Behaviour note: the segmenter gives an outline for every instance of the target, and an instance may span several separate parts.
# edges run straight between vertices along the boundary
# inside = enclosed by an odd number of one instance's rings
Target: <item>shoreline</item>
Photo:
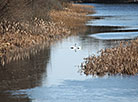
[[[43,19],[35,18],[33,23],[34,25],[33,31],[34,30],[36,30],[37,34],[33,34],[31,30],[28,32],[27,32],[24,30],[22,30],[22,26],[24,26],[27,28],[31,27],[30,26],[27,22],[14,22],[6,21],[2,22],[0,27],[2,28],[4,24],[4,27],[5,25],[7,31],[5,31],[6,33],[0,35],[0,61],[1,65],[6,65],[4,64],[8,63],[13,60],[19,60],[24,58],[22,58],[25,51],[25,50],[29,52],[29,49],[35,48],[36,46],[40,46],[44,44],[44,45],[48,47],[51,43],[59,40],[65,37],[69,37],[68,36],[77,34],[76,29],[80,29],[80,27],[85,28],[84,26],[85,22],[89,20],[91,18],[86,16],[86,15],[90,13],[93,13],[92,6],[83,5],[75,4],[69,4],[69,6],[68,7],[63,9],[64,10],[51,10],[50,14],[51,20],[52,21],[44,21]],[[16,57],[16,53],[19,52],[19,53]],[[1,28],[1,34],[3,30]],[[29,56],[29,53],[25,55]],[[38,33],[40,32],[41,34]]]

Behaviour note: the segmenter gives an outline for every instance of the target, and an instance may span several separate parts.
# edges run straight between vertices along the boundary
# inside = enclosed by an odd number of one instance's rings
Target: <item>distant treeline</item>
[[[48,16],[49,11],[52,9],[62,9],[63,7],[63,5],[66,1],[66,4],[68,0],[0,0],[0,20],[7,19],[7,20],[18,21],[26,20],[29,21],[34,17],[36,17],[44,19],[49,19]]]
[[[94,3],[129,3],[138,2],[138,0],[71,0],[74,2],[78,2],[89,3],[93,2]]]

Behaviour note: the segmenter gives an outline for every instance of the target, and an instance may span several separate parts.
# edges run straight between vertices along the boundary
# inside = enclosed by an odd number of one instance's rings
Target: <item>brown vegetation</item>
[[[22,54],[20,53],[24,53],[24,50],[35,48],[35,46],[40,45],[46,44],[47,46],[53,41],[55,41],[64,37],[66,37],[72,34],[71,32],[72,28],[76,28],[76,26],[81,25],[82,25],[86,22],[85,21],[89,19],[89,17],[86,17],[87,13],[91,11],[92,13],[92,10],[89,10],[89,6],[71,5],[67,7],[65,7],[61,10],[50,10],[50,15],[48,16],[52,19],[49,20],[41,19],[37,17],[35,17],[30,21],[33,23],[29,23],[31,22],[27,20],[18,22],[18,21],[11,20],[5,19],[0,23],[0,61],[3,66],[6,62],[11,62],[9,61],[18,59],[16,60],[22,59],[22,55],[30,56],[29,55],[26,51],[24,55]],[[17,57],[15,53],[17,53],[19,52],[18,56]],[[79,9],[80,7],[80,11]]]
[[[85,58],[85,63],[82,63],[81,68],[82,66],[82,71],[87,75],[95,75],[102,76],[107,74],[110,75],[118,75],[116,74],[123,75],[134,75],[138,74],[138,39],[130,41],[132,42],[129,43],[131,44],[125,43],[125,45],[121,43],[118,47],[105,49],[106,50],[101,50],[101,54],[98,56],[91,56],[87,58]]]
[[[84,28],[83,24],[89,19],[91,18],[87,16],[86,18],[86,16],[87,14],[92,13],[93,13],[92,6],[81,5],[77,4],[79,5],[75,4],[71,4],[66,8],[63,9],[65,10],[59,11],[57,12],[56,10],[52,10],[50,13],[50,15],[53,21],[58,22],[64,22],[66,27],[72,30],[74,30],[78,28],[83,26]]]

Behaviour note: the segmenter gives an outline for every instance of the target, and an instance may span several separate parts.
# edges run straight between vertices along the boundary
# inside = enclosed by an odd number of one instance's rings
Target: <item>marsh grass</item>
[[[4,65],[12,60],[18,60],[22,59],[24,52],[27,53],[24,50],[28,51],[30,53],[29,49],[35,48],[35,46],[40,46],[44,43],[48,46],[53,42],[54,42],[65,37],[69,36],[73,34],[77,34],[78,30],[74,32],[72,31],[75,30],[77,29],[75,28],[80,28],[80,26],[84,27],[85,22],[90,18],[86,16],[90,11],[89,6],[84,6],[84,10],[83,11],[83,6],[78,5],[74,5],[68,4],[68,6],[66,6],[62,9],[53,9],[49,11],[49,15],[50,19],[48,20],[37,17],[37,16],[31,19],[32,23],[31,24],[29,20],[19,21],[20,22],[17,21],[4,19],[0,24],[0,48],[0,61],[2,65]],[[18,54],[19,52],[18,56],[15,56],[17,52]],[[27,54],[26,54],[27,56],[29,55]],[[79,10],[80,7],[80,12]],[[75,9],[76,7],[76,11]]]
[[[138,39],[134,40],[133,40],[129,43],[119,43],[121,44],[116,47],[112,48],[109,48],[101,50],[101,54],[98,56],[91,56],[87,58],[85,58],[85,62],[83,63],[82,64],[81,69],[82,67],[82,72],[83,72],[87,75],[92,75],[103,76],[107,74],[110,75],[137,75],[138,73]]]

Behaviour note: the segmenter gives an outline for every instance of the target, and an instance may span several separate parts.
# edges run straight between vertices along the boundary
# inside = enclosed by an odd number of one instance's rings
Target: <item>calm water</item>
[[[119,41],[135,38],[138,36],[137,27],[138,29],[138,5],[134,4],[120,4],[122,5],[116,4],[87,4],[90,5],[94,5],[95,7],[96,14],[89,16],[95,16],[101,18],[96,20],[90,21],[86,24],[89,28],[85,34],[77,36],[72,36],[68,38],[62,40],[54,44],[50,48],[46,48],[42,50],[36,55],[31,55],[30,59],[25,59],[24,61],[20,61],[12,62],[4,67],[0,67],[1,71],[0,72],[0,102],[130,102],[130,101],[134,102],[138,102],[138,76],[105,76],[101,78],[89,76],[81,75],[79,71],[79,67],[80,63],[84,61],[83,58],[87,57],[93,54],[99,54],[96,52],[102,49],[102,48],[106,48],[113,47],[117,45]],[[81,50],[77,50],[75,51],[70,49],[70,46],[74,45],[75,43],[79,46],[81,46]]]

